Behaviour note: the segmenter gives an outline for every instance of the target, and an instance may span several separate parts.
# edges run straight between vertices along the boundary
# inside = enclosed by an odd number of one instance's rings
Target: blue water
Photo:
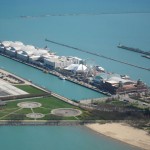
[[[0,138],[1,144],[1,148],[7,150],[52,150],[50,149],[57,150],[87,150],[134,150],[138,150],[138,148],[135,148],[119,142],[105,137],[101,135],[88,130],[88,129],[81,127],[50,127],[35,127],[31,126],[21,127],[9,127],[5,126],[7,127],[0,127],[0,131],[1,135]]]
[[[57,93],[61,95],[69,98],[73,100],[88,99],[88,98],[99,97],[104,97],[105,95],[99,93],[91,90],[79,85],[73,83],[66,80],[61,80],[57,77],[49,74],[46,74],[41,71],[28,66],[21,63],[19,63],[15,61],[2,56],[0,56],[0,67],[1,67],[6,70],[14,73],[15,74],[28,80],[30,80],[37,85],[41,85],[40,86]]]
[[[78,47],[83,49],[100,53],[107,56],[128,62],[134,64],[148,68],[150,68],[150,60],[143,58],[140,54],[116,48],[119,42],[128,46],[140,48],[146,51],[150,51],[150,28],[149,30],[150,22],[150,0],[128,0],[124,1],[116,0],[113,1],[109,0],[89,0],[85,2],[83,1],[73,1],[67,0],[61,1],[57,0],[55,1],[49,0],[51,1],[46,0],[41,2],[39,0],[35,5],[35,1],[18,1],[20,0],[10,1],[6,0],[6,1],[1,0],[0,19],[0,40],[19,40],[27,44],[32,44],[41,47],[48,45],[49,48],[54,51],[59,55],[73,55],[78,56],[85,59],[93,59],[96,64],[103,66],[106,70],[123,74],[127,74],[136,80],[140,78],[149,85],[150,85],[149,75],[150,76],[149,71],[143,70],[101,58],[87,54],[63,47],[49,43],[45,42],[44,39],[46,38]],[[18,16],[24,15],[35,16],[39,16],[47,14],[65,14],[67,13],[85,13],[89,14],[96,13],[109,13],[107,14],[102,14],[94,16],[89,15],[73,16],[58,16],[42,17],[23,19]],[[135,13],[127,13],[129,12],[137,12]],[[7,8],[10,11],[6,11]],[[117,13],[119,14],[112,14]]]
[[[116,48],[119,42],[125,45],[142,49],[146,51],[150,51],[150,0],[128,0],[124,1],[118,0],[56,0],[25,0],[0,0],[0,40],[16,40],[24,42],[26,44],[31,44],[39,47],[43,47],[46,45],[53,51],[60,55],[68,55],[77,56],[86,59],[91,59],[96,64],[100,65],[109,71],[128,75],[135,80],[140,79],[150,85],[150,72],[101,58],[49,43],[45,42],[44,39],[47,38],[58,42],[63,43],[98,53],[134,64],[148,68],[150,68],[150,60],[141,57],[140,54]],[[105,138],[88,131],[86,129],[78,127],[19,127],[0,127],[0,139],[2,148],[7,150],[12,149],[44,149],[41,147],[45,146],[45,149],[69,149],[96,150],[100,149],[107,150],[111,149],[114,150],[132,150],[133,148]],[[61,81],[56,77],[43,73],[40,71],[0,56],[0,66],[9,71],[27,79],[31,80],[35,83],[40,85],[60,94],[72,99],[83,99],[103,96],[103,95],[66,81]],[[73,14],[71,13],[81,14],[85,14],[87,15],[69,16],[59,16],[59,14]],[[33,16],[33,18],[24,19],[19,16],[24,16],[22,15]],[[55,14],[56,16],[43,17],[47,14]],[[92,14],[99,14],[93,16]]]

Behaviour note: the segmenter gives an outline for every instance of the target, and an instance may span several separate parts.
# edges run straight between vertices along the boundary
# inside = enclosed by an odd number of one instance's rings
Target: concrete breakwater
[[[131,51],[143,54],[148,55],[150,55],[150,52],[141,50],[142,49],[130,47],[122,45],[118,45],[117,47],[123,49],[130,51]]]
[[[54,44],[55,44],[66,47],[79,51],[90,54],[96,56],[110,60],[124,64],[134,67],[149,71],[150,71],[150,68],[147,68],[133,64],[123,61],[109,57],[105,56],[101,54],[96,53],[89,51],[81,49],[76,47],[70,46],[66,44],[64,44],[57,42],[47,39],[45,39],[45,41],[50,42]]]
[[[141,11],[137,12],[132,11],[128,12],[108,12],[94,13],[63,13],[59,14],[61,13],[57,14],[52,13],[54,14],[44,14],[36,16],[35,15],[33,16],[30,15],[26,16],[25,15],[19,16],[20,18],[27,19],[41,18],[46,17],[59,17],[74,16],[92,16],[107,15],[111,15],[126,14],[149,14],[150,12],[139,12]]]
[[[123,120],[125,121],[121,120],[0,120],[0,126],[77,126],[89,124],[98,123],[102,124],[106,123],[110,123],[114,122],[119,123],[130,123],[131,125],[132,121],[133,120]]]
[[[100,121],[90,120],[82,120],[84,121],[80,120],[47,120],[49,121],[45,120],[38,120],[34,121],[30,120],[11,120],[5,121],[7,120],[1,120],[0,122],[0,126],[76,126],[88,124],[93,123],[99,122]]]

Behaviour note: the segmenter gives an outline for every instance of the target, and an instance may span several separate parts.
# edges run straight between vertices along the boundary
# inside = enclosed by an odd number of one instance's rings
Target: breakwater
[[[86,53],[99,57],[103,58],[117,62],[128,65],[134,67],[145,70],[150,71],[150,68],[147,68],[133,64],[123,61],[119,60],[109,57],[103,55],[98,53],[93,53],[95,52],[85,50],[75,47],[65,44],[64,44],[57,42],[47,39],[44,40],[47,42],[48,42],[62,46],[76,50],[82,52]]]
[[[88,124],[92,123],[101,122],[103,121],[89,120],[47,120],[49,121],[45,120],[35,120],[37,121],[29,120],[7,120],[7,121],[5,120],[1,120],[0,122],[0,126],[76,126]]]
[[[19,16],[20,18],[27,19],[41,18],[46,17],[58,17],[73,16],[92,16],[107,15],[112,15],[127,14],[149,14],[150,12],[135,12],[129,11],[131,12],[108,12],[94,13],[67,13],[53,14],[44,14],[36,16],[34,15],[35,16],[31,15],[27,15],[29,16],[23,15]]]
[[[150,55],[150,52],[141,50],[142,49],[129,47],[123,45],[119,45],[116,47],[123,49],[135,52],[147,55]]]
[[[150,59],[150,55],[142,55],[142,57],[149,59]]]

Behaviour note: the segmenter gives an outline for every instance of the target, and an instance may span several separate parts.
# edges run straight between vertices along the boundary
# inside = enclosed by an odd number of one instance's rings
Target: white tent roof
[[[129,83],[133,83],[135,82],[127,79],[123,79],[120,77],[112,77],[108,79],[107,82],[112,83],[119,83],[121,81],[122,83],[131,82]]]
[[[84,71],[88,68],[84,65],[82,64],[73,64],[69,65],[69,66],[65,68],[65,70],[76,71]]]
[[[48,51],[43,49],[36,49],[38,50],[34,52],[34,55],[43,55],[48,54]]]
[[[23,43],[19,41],[17,41],[13,42],[17,45],[21,46],[24,45]]]
[[[11,41],[4,41],[1,43],[5,46],[3,47],[9,47],[11,43],[14,43]]]

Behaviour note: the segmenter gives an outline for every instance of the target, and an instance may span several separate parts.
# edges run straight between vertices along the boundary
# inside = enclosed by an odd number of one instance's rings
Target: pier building
[[[105,72],[105,69],[100,66],[92,65],[88,65],[85,61],[80,58],[71,56],[59,56],[52,52],[51,52],[46,48],[38,48],[31,45],[26,45],[21,42],[17,41],[16,42],[8,41],[2,41],[4,42],[0,42],[0,53],[15,60],[20,61],[27,64],[37,68],[43,70],[47,69],[47,71],[57,76],[61,76],[62,75],[66,76],[66,79],[70,81],[90,88],[100,92],[115,94],[119,94],[135,92],[143,92],[148,90],[148,88],[143,82],[139,81],[135,81],[131,80],[129,76],[125,75],[120,75],[115,73]]]
[[[87,66],[86,66],[82,64],[72,64],[67,67],[63,69],[69,71],[74,72],[86,72],[87,70]]]
[[[95,76],[93,80],[93,84],[98,87],[102,88],[107,91],[111,93],[112,94],[122,94],[126,93],[141,92],[146,92],[148,90],[146,85],[140,80],[137,81],[131,80],[129,76],[125,75],[121,75],[113,73],[102,73],[100,74]]]

